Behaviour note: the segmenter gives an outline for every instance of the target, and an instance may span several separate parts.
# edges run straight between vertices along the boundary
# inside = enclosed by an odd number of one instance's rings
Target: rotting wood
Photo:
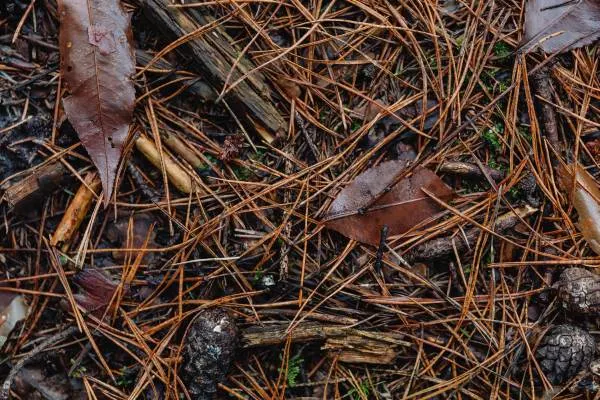
[[[467,251],[474,246],[477,239],[481,233],[481,228],[474,227],[465,231],[465,236],[460,234],[455,236],[436,238],[419,245],[407,253],[405,257],[409,262],[426,261],[431,261],[453,256],[455,249],[460,253]],[[527,205],[508,212],[498,217],[494,225],[493,230],[497,233],[502,233],[513,227],[524,218],[528,217],[537,211],[537,209]]]
[[[471,177],[485,178],[485,175],[481,168],[476,164],[466,162],[458,161],[446,161],[439,166],[439,171],[442,172]],[[490,177],[496,181],[502,180],[504,178],[505,174],[501,171],[486,166],[482,166]]]
[[[54,233],[51,238],[50,243],[53,246],[60,246],[63,251],[67,250],[73,236],[90,210],[95,195],[92,191],[97,192],[101,187],[101,180],[97,173],[88,173],[84,178],[84,182],[79,188],[69,205]]]
[[[167,178],[180,192],[188,194],[192,192],[193,184],[192,179],[188,173],[182,168],[167,154],[163,153],[164,168],[167,175]],[[136,148],[158,169],[162,170],[161,156],[154,142],[145,136],[140,136],[135,141]]]
[[[540,118],[542,127],[542,131],[552,146],[553,146],[558,150],[560,145],[558,131],[558,127],[556,113],[551,103],[552,95],[551,81],[550,77],[551,67],[544,67],[533,75],[533,85],[536,96],[540,98],[540,99],[535,98],[541,112]]]
[[[300,324],[287,334],[288,324],[269,325],[262,327],[254,326],[242,331],[241,336],[241,346],[246,348],[270,346],[285,343],[288,338],[295,343],[318,342],[324,342],[322,349],[327,350],[329,357],[337,356],[338,360],[349,363],[391,364],[399,353],[398,347],[412,347],[411,343],[402,339],[404,335],[387,332],[373,332],[345,327],[340,325],[309,322]]]
[[[231,99],[234,109],[243,110],[241,114],[244,118],[268,143],[272,143],[278,133],[285,132],[287,125],[284,119],[273,105],[270,97],[272,92],[266,83],[266,79],[260,71],[254,71],[257,67],[248,59],[242,56],[236,64],[240,52],[232,45],[232,41],[223,28],[214,24],[215,20],[211,17],[194,10],[187,10],[171,7],[168,0],[134,0],[143,10],[145,15],[168,35],[179,38],[196,31],[201,27],[207,27],[207,33],[196,37],[186,42],[186,48],[190,50],[187,55],[192,55],[196,64],[203,73],[207,75],[207,81],[220,93],[227,81],[234,82],[244,74],[253,71],[246,79],[230,90],[230,95],[225,99]],[[232,71],[234,62],[237,68]]]
[[[56,161],[44,165],[38,168],[33,168],[31,173],[20,180],[10,183],[5,186],[3,196],[10,208],[17,211],[27,211],[26,206],[40,203],[44,198],[52,193],[65,179],[68,175],[68,171],[61,162]]]

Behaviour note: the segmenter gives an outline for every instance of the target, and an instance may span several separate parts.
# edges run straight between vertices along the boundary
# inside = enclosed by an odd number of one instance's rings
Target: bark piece
[[[10,208],[20,211],[27,211],[26,207],[35,206],[44,201],[65,179],[68,175],[68,171],[61,162],[56,161],[32,170],[30,174],[19,180],[6,185],[4,192],[4,196]]]
[[[262,327],[251,327],[241,332],[241,346],[247,348],[270,346],[285,343],[289,338],[295,343],[302,343],[319,341],[324,342],[323,349],[327,351],[330,357],[337,356],[338,360],[349,363],[392,364],[399,352],[398,346],[410,347],[412,343],[402,340],[403,335],[386,332],[372,332],[345,327],[341,325],[308,322],[299,324],[291,332],[287,332],[289,324],[279,324]]]
[[[61,220],[50,240],[50,244],[54,246],[62,245],[62,250],[66,251],[74,234],[78,229],[89,210],[92,204],[94,197],[94,193],[100,189],[101,185],[101,181],[96,173],[89,173],[84,179],[84,183],[80,187],[70,203]]]
[[[439,170],[441,172],[449,173],[459,175],[471,177],[481,178],[485,178],[485,175],[481,168],[476,164],[466,162],[456,161],[447,161],[440,165]],[[503,172],[489,167],[483,166],[486,172],[493,180],[498,181],[502,180],[505,175]]]
[[[461,234],[455,236],[435,238],[415,247],[414,249],[407,253],[405,258],[412,262],[425,261],[429,262],[452,256],[454,253],[453,241],[459,254],[462,254],[474,246],[477,239],[481,233],[481,228],[475,227],[465,231],[466,240]],[[524,218],[528,217],[538,210],[527,205],[508,212],[498,217],[494,226],[495,233],[502,233],[513,227]]]
[[[173,8],[169,0],[134,0],[143,10],[146,16],[152,21],[165,33],[171,37],[180,38],[190,33],[198,30],[202,26],[209,27],[210,31],[187,42],[185,47],[189,50],[186,55],[191,55],[199,69],[207,76],[207,80],[219,93],[226,82],[234,82],[244,74],[256,68],[249,59],[243,57],[236,64],[236,69],[232,71],[233,64],[238,58],[240,51],[230,43],[234,42],[220,26],[214,26],[215,19],[196,10]],[[269,143],[273,142],[277,134],[287,129],[287,123],[272,103],[270,97],[272,92],[266,83],[264,75],[259,71],[254,71],[229,92],[234,107],[242,111],[241,116]]]
[[[192,192],[193,183],[190,175],[175,162],[171,157],[164,153],[163,154],[164,167],[168,180],[180,191],[187,194]],[[162,170],[161,156],[159,151],[152,140],[144,136],[140,136],[135,142],[136,147],[154,166],[160,170]]]

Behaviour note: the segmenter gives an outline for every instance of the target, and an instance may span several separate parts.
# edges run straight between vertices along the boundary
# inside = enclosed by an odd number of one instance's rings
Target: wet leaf
[[[577,226],[592,250],[600,255],[600,191],[597,183],[589,173],[579,166],[571,164],[561,169],[559,178],[562,186],[568,190],[567,196],[573,195],[572,203],[578,214],[579,218]],[[577,186],[573,189],[574,180],[573,175],[575,171]]]
[[[361,174],[350,184],[341,191],[331,205],[324,219],[325,225],[329,228],[337,231],[348,237],[367,244],[378,245],[380,238],[380,232],[384,224],[388,226],[390,236],[404,233],[442,211],[438,204],[420,189],[425,189],[439,198],[446,200],[452,197],[453,191],[439,177],[429,170],[424,168],[416,168],[412,174],[402,179],[387,193],[382,194],[362,215],[358,212],[370,203],[374,198],[383,193],[405,166],[406,162],[394,160],[385,162],[367,170]]]
[[[116,247],[121,248],[141,249],[145,248],[150,249],[158,247],[155,241],[156,235],[155,226],[156,220],[147,214],[136,214],[131,217],[131,223],[129,217],[121,218],[107,228],[106,233],[107,237]],[[113,259],[118,262],[123,262],[128,258],[133,261],[142,250],[131,252],[123,251],[119,249],[112,252]],[[154,252],[144,252],[142,258],[142,262],[147,264],[154,259]]]
[[[119,282],[111,278],[99,269],[93,268],[89,268],[80,272],[73,277],[73,282],[81,288],[80,293],[74,295],[75,300],[86,310],[98,317],[103,316],[117,289]]]
[[[98,170],[102,181],[106,202],[112,193],[116,172],[124,144],[127,137],[134,107],[135,91],[131,77],[135,71],[135,59],[131,42],[132,38],[130,16],[122,7],[119,0],[59,0],[61,71],[69,94],[62,101],[67,116]]]
[[[23,297],[14,293],[6,292],[0,292],[0,348],[3,346],[9,335],[17,323],[18,322],[26,318],[28,311],[28,307],[25,303]]]
[[[524,27],[524,42],[521,47],[521,51],[528,52],[539,46],[547,53],[552,53],[574,49],[590,44],[600,38],[600,0],[529,0],[526,5]]]

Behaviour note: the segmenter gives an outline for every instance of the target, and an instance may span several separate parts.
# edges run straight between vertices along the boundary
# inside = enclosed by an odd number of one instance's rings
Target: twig
[[[381,232],[380,239],[380,243],[377,250],[375,263],[374,266],[375,270],[378,274],[381,272],[382,264],[383,253],[384,251],[389,230],[388,226],[387,225],[383,225]]]
[[[558,128],[555,110],[549,102],[552,97],[552,93],[549,68],[547,67],[541,69],[533,75],[534,88],[536,95],[543,99],[548,100],[538,102],[541,113],[540,117],[543,128],[543,132],[555,149],[559,149],[559,143]]]
[[[503,172],[489,167],[483,166],[483,169],[478,165],[466,162],[456,161],[447,161],[440,165],[439,170],[442,172],[472,177],[485,178],[484,170],[493,180],[497,181],[502,180],[505,176]]]
[[[65,167],[59,162],[52,162],[35,169],[27,176],[15,182],[6,185],[3,197],[5,198],[10,208],[19,210],[24,208],[24,206],[35,204],[46,196],[52,193],[61,183],[68,173]]]
[[[6,378],[2,386],[0,393],[0,400],[8,400],[10,395],[10,390],[13,381],[16,376],[24,366],[41,353],[45,351],[49,347],[56,343],[77,332],[78,331],[77,327],[73,326],[63,331],[56,334],[48,338],[22,357],[13,367]]]
[[[192,193],[192,180],[188,173],[183,169],[170,157],[166,154],[163,154],[164,163],[167,177],[172,184],[180,191],[187,194]],[[135,142],[136,148],[157,168],[162,169],[161,156],[153,141],[144,136],[140,136]]]
[[[95,173],[88,173],[84,179],[84,181],[73,198],[64,214],[51,239],[50,244],[54,246],[62,245],[62,250],[66,251],[74,234],[77,230],[86,216],[92,204],[95,194],[101,187],[101,182],[99,176]]]

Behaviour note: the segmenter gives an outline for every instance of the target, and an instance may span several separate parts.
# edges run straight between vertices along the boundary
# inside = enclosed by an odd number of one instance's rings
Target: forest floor
[[[591,398],[596,395],[595,342],[600,332],[595,316],[600,278],[589,272],[600,266],[600,207],[595,176],[600,174],[600,49],[592,45],[560,54],[523,53],[524,0],[431,0],[383,1],[359,0],[222,0],[156,8],[167,0],[123,0],[123,7],[132,14],[136,104],[112,196],[102,195],[95,168],[63,110],[65,91],[59,52],[59,11],[55,0],[2,0],[0,7],[0,299],[0,379],[8,379],[0,397],[19,399],[478,399]],[[212,71],[209,64],[222,56],[228,68]]]

